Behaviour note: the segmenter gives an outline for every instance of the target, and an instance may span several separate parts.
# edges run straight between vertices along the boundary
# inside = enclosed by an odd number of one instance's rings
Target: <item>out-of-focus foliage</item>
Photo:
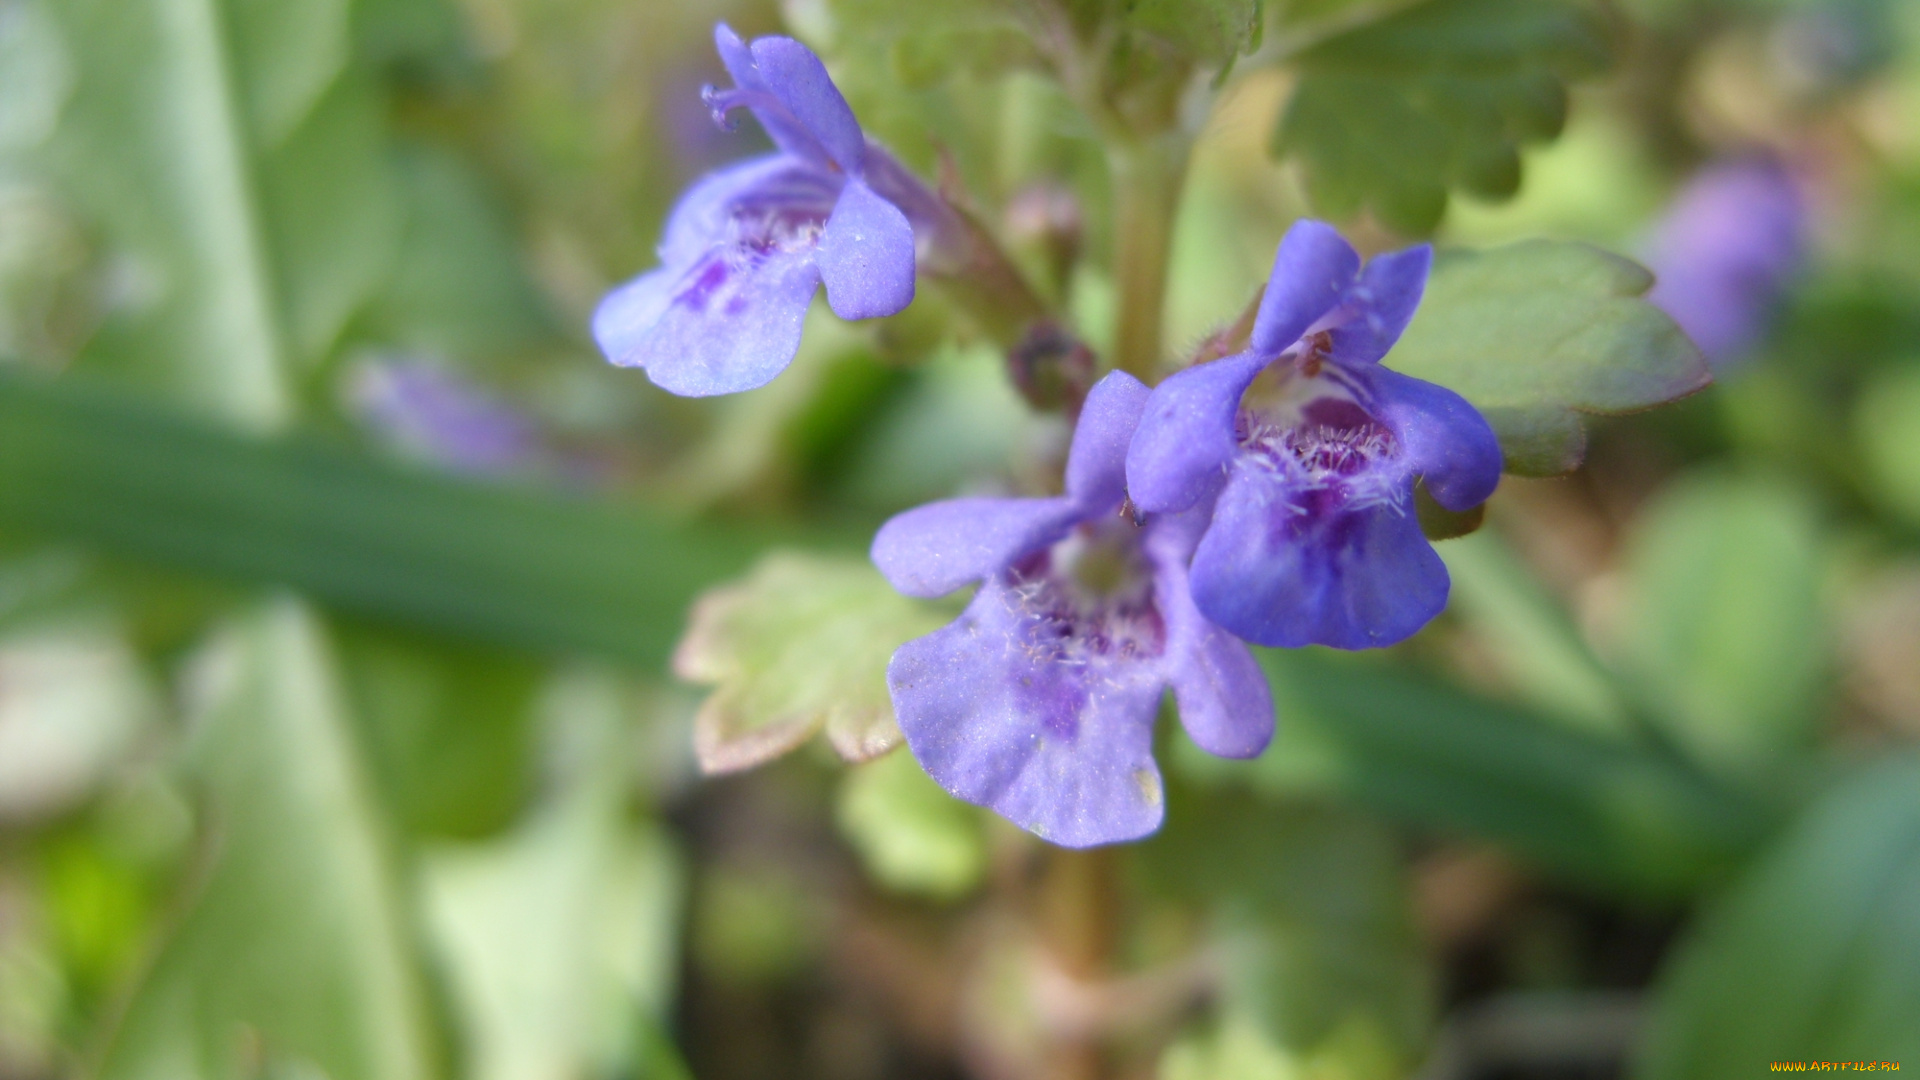
[[[899,750],[846,773],[837,796],[836,815],[840,827],[879,884],[893,890],[945,899],[959,898],[979,885],[986,865],[985,841],[978,811],[948,796],[917,764],[906,750]]]
[[[1374,824],[1311,805],[1277,808],[1241,793],[1212,793],[1180,805],[1165,836],[1143,850],[1146,870],[1156,885],[1208,910],[1218,962],[1226,969],[1219,1008],[1222,1029],[1211,1049],[1175,1048],[1163,1063],[1163,1073],[1180,1074],[1188,1055],[1269,1053],[1299,1069],[1361,1078],[1401,1076],[1420,1057],[1432,1019],[1431,980],[1406,909],[1398,852],[1390,835]]]
[[[1912,1023],[1920,998],[1916,913],[1920,908],[1920,772],[1911,759],[1890,761],[1849,778],[1814,806],[1705,914],[1692,939],[1682,946],[1660,991],[1659,1007],[1637,1075],[1655,1080],[1668,1077],[1712,1078],[1742,1076],[1761,1062],[1810,1060],[1904,1062],[1920,1051],[1920,1033]]]
[[[1817,696],[1828,667],[1829,632],[1821,602],[1822,563],[1819,528],[1803,495],[1785,484],[1702,475],[1670,486],[1659,502],[1645,510],[1627,550],[1632,605],[1619,632],[1623,663],[1640,682],[1636,695],[1672,738],[1706,768],[1732,779],[1781,779],[1769,774],[1808,750],[1817,716]]]
[[[159,953],[113,1034],[100,1073],[110,1077],[179,1073],[232,1078],[290,1069],[390,1080],[435,1076],[439,1054],[423,972],[413,961],[410,920],[400,901],[397,872],[369,781],[353,747],[350,722],[316,623],[297,601],[281,598],[238,618],[197,661],[189,778],[203,789],[208,827],[186,914]]]

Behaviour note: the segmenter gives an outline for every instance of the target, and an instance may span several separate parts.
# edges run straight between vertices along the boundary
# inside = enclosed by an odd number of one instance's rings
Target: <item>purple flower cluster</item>
[[[1303,220],[1283,240],[1246,352],[1189,368],[1150,390],[1122,372],[1097,384],[1074,431],[1063,496],[1041,499],[958,499],[909,510],[882,526],[872,559],[895,586],[909,595],[936,597],[978,580],[980,587],[959,621],[899,649],[888,671],[895,708],[909,745],[929,774],[959,798],[987,806],[1054,843],[1084,847],[1136,838],[1156,829],[1163,814],[1160,778],[1151,754],[1153,722],[1165,689],[1172,688],[1187,733],[1205,750],[1227,757],[1257,756],[1272,736],[1274,714],[1267,686],[1245,642],[1279,646],[1318,644],[1353,649],[1393,644],[1418,630],[1444,607],[1449,579],[1412,513],[1416,479],[1449,510],[1467,510],[1490,497],[1501,473],[1501,450],[1487,422],[1458,394],[1380,366],[1417,307],[1431,259],[1424,245],[1366,263],[1329,225]]]
[[[896,717],[917,760],[953,795],[991,808],[1052,842],[1076,848],[1133,839],[1157,829],[1163,815],[1162,783],[1152,752],[1154,721],[1170,689],[1187,732],[1200,747],[1227,758],[1259,755],[1275,729],[1271,692],[1247,644],[1357,648],[1391,645],[1416,632],[1445,606],[1449,580],[1412,510],[1417,483],[1445,508],[1465,512],[1490,496],[1501,473],[1502,452],[1488,423],[1458,394],[1384,368],[1380,362],[1414,315],[1432,259],[1425,245],[1365,263],[1331,226],[1303,220],[1283,240],[1245,352],[1190,367],[1151,389],[1127,373],[1108,374],[1086,397],[1066,463],[1063,494],[1053,498],[962,498],[915,508],[886,522],[873,541],[872,560],[898,590],[932,598],[978,583],[965,612],[950,626],[900,647],[887,670]],[[779,150],[699,181],[672,212],[660,250],[661,266],[609,294],[594,317],[594,335],[614,363],[643,367],[656,384],[681,395],[722,394],[764,385],[792,360],[815,289],[824,284],[833,312],[848,320],[893,314],[913,299],[916,267],[937,274],[962,249],[943,204],[866,137],[817,57],[790,38],[761,38],[747,46],[723,25],[715,38],[736,87],[706,94],[718,120],[739,106],[753,111]]]

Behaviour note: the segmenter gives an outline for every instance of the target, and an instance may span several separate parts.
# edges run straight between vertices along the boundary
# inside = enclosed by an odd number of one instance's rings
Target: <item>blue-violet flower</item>
[[[1082,847],[1134,839],[1157,829],[1163,815],[1162,781],[1152,755],[1153,726],[1163,694],[1171,685],[1185,729],[1201,747],[1220,756],[1251,757],[1263,751],[1273,732],[1273,707],[1265,679],[1246,646],[1202,617],[1189,596],[1186,565],[1203,519],[1194,514],[1157,516],[1140,523],[1126,508],[1125,455],[1149,391],[1134,377],[1116,371],[1092,388],[1079,419],[1066,468],[1066,494],[1051,498],[961,498],[915,508],[888,521],[874,538],[873,561],[897,589],[912,596],[937,597],[979,580],[979,589],[957,622],[897,649],[887,673],[896,715],[910,748],[926,771],[954,796],[988,807],[1057,845]]]
[[[1491,427],[1469,403],[1448,389],[1386,369],[1379,363],[1413,316],[1425,285],[1432,253],[1425,245],[1373,258],[1366,265],[1333,227],[1301,220],[1281,243],[1246,352],[1190,367],[1155,388],[1129,452],[1126,477],[1133,502],[1143,512],[1178,512],[1214,504],[1191,565],[1193,600],[1208,619],[1240,637],[1262,645],[1295,647],[1315,643],[1350,649],[1389,645],[1412,635],[1444,607],[1449,585],[1445,567],[1421,531],[1411,502],[1417,477],[1442,507],[1463,512],[1486,500],[1497,484],[1503,457]]]
[[[1717,374],[1739,361],[1765,328],[1768,314],[1801,264],[1806,244],[1806,208],[1792,177],[1776,160],[1753,158],[1712,165],[1698,172],[1681,191],[1656,227],[1647,256],[1657,282],[1647,298],[1673,317],[1701,349]]]
[[[855,320],[894,314],[914,296],[915,237],[906,213],[868,184],[868,157],[885,153],[869,142],[817,55],[789,37],[762,37],[747,45],[723,23],[714,31],[718,51],[736,87],[706,92],[718,123],[734,108],[749,108],[778,147],[779,152],[729,167],[693,185],[671,213],[659,251],[662,266],[610,292],[593,315],[593,335],[614,364],[643,367],[655,384],[685,397],[733,393],[765,385],[791,362],[799,345],[804,318],[816,289],[824,283],[830,306],[840,318]],[[887,169],[889,181],[904,170]]]

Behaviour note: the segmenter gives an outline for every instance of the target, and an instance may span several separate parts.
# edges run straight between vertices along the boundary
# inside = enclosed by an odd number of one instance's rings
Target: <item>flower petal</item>
[[[626,357],[645,368],[652,382],[680,396],[709,396],[750,390],[766,384],[790,364],[799,346],[805,315],[820,279],[811,248],[763,254],[726,246],[711,251],[673,282],[665,309],[650,329],[636,339]]]
[[[1031,624],[1016,593],[999,577],[985,584],[961,618],[948,627],[900,647],[888,668],[888,681],[896,714],[913,754],[932,777],[954,796],[992,809],[1048,841],[1067,847],[1084,847],[1136,839],[1158,828],[1165,810],[1160,775],[1152,757],[1153,725],[1163,687],[1156,664],[1112,659],[1081,665],[1064,664],[1032,649]]]
[[[667,220],[658,252],[663,265],[685,267],[728,236],[740,200],[752,200],[758,191],[764,197],[787,198],[831,207],[835,192],[823,186],[818,170],[788,154],[774,153],[731,165],[697,181],[676,203]]]
[[[1331,225],[1303,218],[1291,227],[1279,246],[1252,333],[1252,351],[1271,359],[1297,341],[1313,324],[1334,309],[1360,269],[1360,256]]]
[[[841,319],[854,320],[891,315],[903,309],[913,300],[915,281],[915,245],[911,226],[903,213],[856,178],[847,181],[821,235],[817,258],[831,308]]]
[[[997,573],[1018,558],[1061,538],[1080,515],[1069,499],[960,498],[920,506],[892,517],[876,533],[870,553],[874,564],[897,590],[909,596],[938,597]]]
[[[1415,633],[1444,608],[1449,584],[1446,569],[1407,508],[1390,504],[1329,508],[1316,505],[1323,489],[1290,489],[1277,475],[1256,466],[1237,466],[1216,506],[1212,522],[1196,553],[1191,567],[1193,601],[1202,613],[1229,632],[1257,644],[1284,648],[1321,644],[1350,650],[1391,645]]]
[[[1381,255],[1369,261],[1343,300],[1342,307],[1351,312],[1351,319],[1332,329],[1331,357],[1350,364],[1372,364],[1385,355],[1404,331],[1418,307],[1431,266],[1432,248],[1424,244],[1400,251]]]
[[[1127,454],[1126,469],[1128,491],[1136,507],[1146,512],[1182,511],[1217,491],[1235,451],[1235,421],[1242,395],[1271,358],[1251,352],[1201,364],[1172,375],[1152,391]]]
[[[1065,484],[1069,497],[1085,512],[1099,515],[1120,504],[1126,493],[1126,467],[1128,450],[1150,395],[1148,388],[1131,374],[1115,371],[1102,378],[1089,392],[1075,427],[1065,472]]]
[[[1482,415],[1460,395],[1443,387],[1380,366],[1368,372],[1373,398],[1372,413],[1394,430],[1411,471],[1425,478],[1427,489],[1443,507],[1457,512],[1468,510],[1489,498],[1497,487],[1503,466],[1503,454],[1496,435]]]
[[[1246,644],[1206,619],[1191,600],[1186,564],[1193,542],[1169,535],[1179,529],[1177,522],[1162,518],[1149,526],[1148,550],[1156,566],[1155,599],[1167,627],[1166,671],[1174,690],[1182,725],[1197,745],[1216,756],[1245,759],[1258,756],[1270,743],[1275,727],[1275,711],[1268,682]]]
[[[782,151],[826,165],[829,156],[818,140],[804,128],[797,119],[786,114],[785,110],[751,105],[751,110],[771,139]],[[723,64],[738,88],[749,92],[772,94],[772,90],[757,67],[752,49],[723,22],[715,26],[715,44]]]
[[[605,296],[596,307],[592,319],[592,333],[601,350],[612,363],[625,367],[643,366],[638,351],[669,305],[672,288],[680,275],[664,267],[642,275],[616,288]]]
[[[767,88],[848,175],[858,177],[864,164],[865,138],[853,113],[817,55],[795,39],[779,36],[757,38],[750,47],[754,62]]]

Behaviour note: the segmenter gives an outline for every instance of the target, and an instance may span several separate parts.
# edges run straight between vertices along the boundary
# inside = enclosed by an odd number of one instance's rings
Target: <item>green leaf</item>
[[[960,70],[985,74],[1039,64],[1040,57],[1030,37],[1018,3],[1007,0],[948,0],[939,4],[905,6],[884,0],[825,0],[825,20],[795,26],[796,32],[841,61],[867,66],[869,75],[881,74],[870,69],[875,60],[883,62],[893,81],[917,88],[929,86]]]
[[[198,669],[200,704],[187,765],[207,796],[206,863],[192,907],[161,950],[110,1040],[100,1072],[104,1078],[166,1076],[240,1079],[291,1068],[314,1069],[339,1080],[414,1080],[438,1073],[427,1001],[379,830],[378,813],[352,747],[351,731],[317,624],[296,601],[278,599],[223,630]]]
[[[1652,285],[1652,274],[1631,261],[1584,244],[1526,241],[1480,252],[1445,252],[1438,258],[1418,313],[1386,361],[1390,367],[1461,393],[1484,414],[1499,435],[1509,471],[1527,475],[1555,475],[1575,468],[1585,455],[1583,415],[1629,412],[1670,401],[1705,387],[1712,377],[1702,356],[1671,318],[1641,298]]]
[[[407,217],[391,279],[369,303],[352,329],[354,336],[389,345],[426,349],[467,359],[511,355],[553,338],[551,319],[522,268],[520,254],[503,213],[469,169],[456,156],[435,148],[414,146],[398,159],[398,173]]]
[[[704,770],[714,774],[745,769],[784,754],[823,728],[836,751],[848,761],[863,761],[885,752],[901,742],[886,683],[886,667],[896,647],[941,627],[953,614],[942,607],[900,596],[865,559],[776,552],[765,556],[743,581],[710,592],[696,604],[687,633],[673,656],[675,673],[687,680],[717,686],[695,717],[695,749]]]
[[[510,835],[489,843],[434,846],[423,853],[423,895],[427,921],[451,981],[451,995],[467,1038],[465,1059],[474,1080],[514,1080],[531,1076],[633,1076],[633,1058],[668,1012],[678,966],[677,939],[687,875],[666,832],[651,823],[635,823],[627,811],[625,741],[630,704],[617,680],[602,673],[573,670],[554,685],[546,703],[548,727],[572,743],[573,754],[551,798]]]
[[[1308,805],[1274,806],[1242,793],[1215,791],[1202,796],[1175,791],[1165,831],[1138,849],[1143,867],[1160,890],[1199,904],[1208,912],[1226,970],[1220,1007],[1226,1018],[1246,1017],[1288,1058],[1325,1067],[1335,1058],[1345,1067],[1326,1071],[1363,1080],[1388,1080],[1403,1076],[1422,1054],[1434,1014],[1431,978],[1411,922],[1399,846],[1390,832],[1350,813]]]
[[[1429,234],[1441,220],[1450,188],[1485,198],[1505,198],[1519,189],[1521,145],[1557,137],[1565,118],[1567,82],[1600,71],[1611,61],[1612,45],[1607,24],[1592,6],[1579,0],[1427,0],[1308,48],[1294,58],[1301,77],[1275,135],[1275,153],[1298,158],[1304,167],[1309,195],[1320,214],[1349,219],[1365,209],[1391,228],[1409,235]]]
[[[870,875],[883,886],[899,892],[951,899],[965,895],[980,883],[986,864],[985,838],[977,811],[948,794],[926,774],[910,753],[899,750],[844,772],[840,785],[835,815],[842,833],[860,855]]]
[[[1230,65],[1235,58],[1258,47],[1264,23],[1262,0],[1132,0],[1127,9],[1128,22],[1134,27],[1209,65],[1223,67]]]
[[[1161,1058],[1157,1074],[1159,1080],[1292,1080],[1301,1075],[1301,1066],[1296,1058],[1278,1046],[1251,1017],[1230,1016],[1217,1026],[1187,1033],[1170,1046]]]
[[[1452,579],[1448,606],[1489,649],[1502,672],[1525,701],[1550,716],[1584,732],[1617,740],[1631,736],[1634,730],[1623,699],[1610,671],[1599,662],[1562,606],[1536,580],[1497,531],[1489,530],[1457,542],[1437,546]]]
[[[354,714],[371,772],[396,823],[410,833],[460,837],[480,836],[502,828],[516,815],[529,793],[532,777],[527,764],[533,744],[531,721],[543,665],[523,655],[343,620],[337,626],[342,674],[354,704]]]
[[[162,408],[72,381],[50,384],[0,375],[0,528],[63,538],[126,558],[234,581],[282,583],[346,611],[432,631],[550,653],[582,650],[649,667],[663,664],[689,604],[700,589],[738,573],[776,537],[740,528],[695,527],[635,506],[481,484],[411,469],[314,441],[249,439]]]
[[[1619,641],[1624,664],[1643,687],[1640,697],[1669,734],[1704,765],[1728,777],[1758,780],[1772,776],[1811,744],[1832,648],[1821,595],[1822,545],[1816,514],[1801,491],[1779,482],[1710,474],[1688,477],[1666,488],[1637,520],[1627,551],[1629,602]]]
[[[1882,763],[1849,778],[1813,806],[1696,925],[1660,979],[1644,1054],[1635,1073],[1638,1080],[1718,1080],[1752,1076],[1773,1061],[1913,1061],[1920,1058],[1920,763],[1908,756]]]
[[[1773,823],[1770,809],[1648,748],[1578,732],[1534,713],[1481,698],[1377,658],[1352,657],[1317,649],[1258,651],[1273,686],[1280,725],[1274,746],[1253,763],[1223,762],[1180,745],[1178,767],[1186,775],[1291,797],[1307,795],[1350,797],[1406,823],[1498,842],[1559,874],[1616,891],[1657,897],[1686,895],[1725,877],[1764,838]]]
[[[1877,501],[1908,522],[1920,522],[1920,366],[1902,363],[1877,372],[1859,395],[1853,427],[1870,483],[1868,491]]]
[[[295,369],[324,357],[356,308],[379,286],[393,255],[401,208],[385,154],[383,104],[371,81],[352,67],[349,0],[63,0],[50,6],[74,68],[73,92],[51,136],[31,158],[101,228],[120,265],[119,304],[82,357],[89,363],[116,368],[227,419],[257,428],[282,424],[291,416]]]

